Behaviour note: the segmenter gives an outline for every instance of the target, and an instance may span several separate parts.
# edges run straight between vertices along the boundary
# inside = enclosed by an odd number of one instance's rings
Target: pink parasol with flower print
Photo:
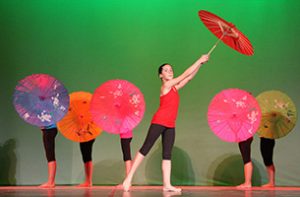
[[[261,115],[261,111],[258,103],[252,95],[246,91],[239,89],[226,89],[217,94],[212,100],[209,105],[208,110],[208,123],[211,129],[221,140],[229,142],[238,142],[243,141],[254,135],[258,128],[260,124]]]
[[[133,128],[137,126],[142,119],[144,114],[145,108],[145,103],[143,95],[139,89],[133,84],[125,80],[115,79],[117,80],[110,80],[104,83],[97,88],[94,93],[92,98],[91,105],[91,111],[92,117],[95,123],[99,125],[105,132],[116,134],[120,134],[130,132]]]

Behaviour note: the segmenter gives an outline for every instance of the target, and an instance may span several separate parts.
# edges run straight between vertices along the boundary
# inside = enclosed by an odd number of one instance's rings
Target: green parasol
[[[285,94],[279,91],[272,90],[270,91],[266,91],[258,95],[256,98],[260,106],[262,114],[261,118],[261,122],[259,128],[257,132],[259,136],[271,139],[275,139],[283,137],[287,135],[294,127],[296,123],[297,117],[296,107],[292,100]]]

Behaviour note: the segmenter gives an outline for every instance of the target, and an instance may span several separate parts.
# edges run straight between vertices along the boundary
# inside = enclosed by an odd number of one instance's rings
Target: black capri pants
[[[81,155],[82,153],[82,159],[84,163],[86,163],[92,161],[92,147],[95,140],[96,139],[92,139],[92,140],[85,142],[81,142],[80,145]]]
[[[163,155],[162,156],[164,160],[171,160],[171,156],[172,150],[174,144],[175,136],[175,128],[169,128],[161,125],[155,124],[151,124],[147,135],[143,145],[140,150],[139,152],[143,155],[146,156],[160,135],[162,135],[162,149],[163,149],[162,153]]]
[[[260,148],[263,159],[265,166],[269,166],[273,165],[273,150],[275,145],[275,141],[274,139],[270,139],[261,137],[260,144]]]
[[[123,156],[123,161],[126,161],[131,160],[131,150],[130,145],[132,138],[121,138],[121,145]]]
[[[53,128],[49,129],[41,129],[43,134],[43,143],[46,156],[48,162],[55,161],[56,161],[55,156],[55,138],[57,134],[57,128]]]
[[[237,143],[239,144],[239,148],[242,156],[243,162],[244,164],[248,164],[246,163],[251,162],[251,144],[253,140],[253,137],[251,137],[244,141]]]

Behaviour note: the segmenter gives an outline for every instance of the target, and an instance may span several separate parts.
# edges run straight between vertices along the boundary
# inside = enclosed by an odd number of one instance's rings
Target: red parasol
[[[202,10],[197,13],[204,24],[215,36],[219,38],[219,39],[216,43],[208,53],[209,54],[211,53],[220,41],[221,40],[227,45],[242,54],[247,55],[249,56],[254,54],[253,48],[251,43],[246,36],[239,31],[235,26],[235,25],[229,22],[228,22],[214,14],[207,11]]]
[[[243,90],[237,89],[228,89],[220,92],[214,97],[209,105],[208,110],[208,122],[210,127],[215,134],[220,138],[225,141],[232,142],[238,142],[243,141],[254,135],[258,128],[260,123],[261,115],[261,111],[257,101],[252,95],[247,92]]]
[[[110,80],[104,83],[95,90],[91,103],[91,113],[94,121],[106,132],[116,134],[120,134],[128,132],[132,130],[141,121],[144,114],[145,108],[145,104],[143,95],[137,87],[131,83],[125,80],[120,80]]]

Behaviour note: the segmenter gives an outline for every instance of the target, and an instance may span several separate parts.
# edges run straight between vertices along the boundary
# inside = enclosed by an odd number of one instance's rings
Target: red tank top
[[[160,105],[158,110],[157,111],[154,115],[151,122],[153,124],[158,124],[171,128],[175,128],[175,123],[177,116],[178,109],[179,103],[180,98],[176,88],[174,86],[168,93],[160,97]]]

